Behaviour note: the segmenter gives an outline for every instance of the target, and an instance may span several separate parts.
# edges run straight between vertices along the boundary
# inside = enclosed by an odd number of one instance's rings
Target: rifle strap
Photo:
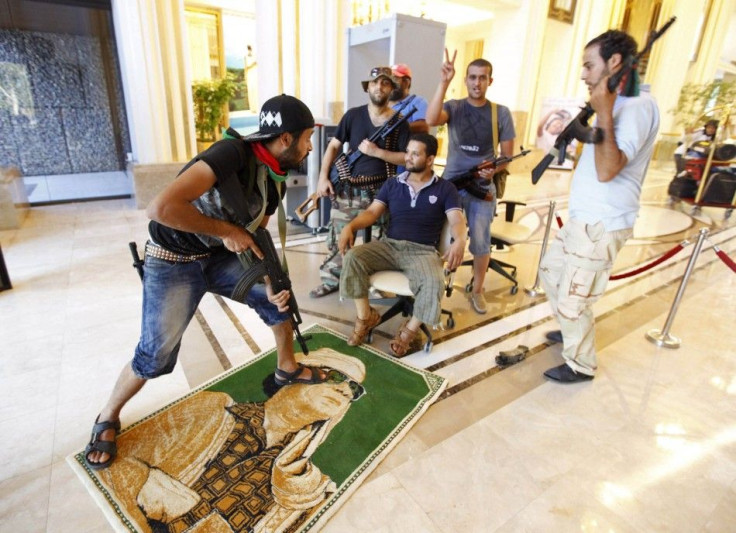
[[[257,217],[247,225],[246,230],[252,234],[259,226],[264,217],[268,201],[267,196],[267,183],[266,183],[268,171],[265,165],[261,165],[257,171],[256,181],[262,200],[262,207]],[[281,258],[282,269],[288,274],[288,267],[285,252],[286,230],[286,216],[282,198],[282,182],[275,182],[278,194],[278,223],[279,235],[282,247]],[[251,168],[256,165],[253,161]]]
[[[491,112],[492,136],[492,143],[494,156],[498,155],[497,154],[498,146],[498,123],[497,104],[493,102],[490,102]]]

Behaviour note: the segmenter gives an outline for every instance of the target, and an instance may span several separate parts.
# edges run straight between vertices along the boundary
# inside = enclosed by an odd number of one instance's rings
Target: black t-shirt
[[[200,159],[208,164],[215,174],[217,181],[212,187],[192,203],[203,214],[209,217],[233,223],[245,228],[260,212],[263,201],[255,179],[258,167],[264,166],[255,156],[250,145],[239,139],[223,139],[213,144],[210,148],[196,156],[180,171],[179,175]],[[190,255],[215,251],[223,247],[222,240],[212,236],[187,232],[171,228],[152,220],[149,224],[149,232],[154,242],[175,253]],[[278,193],[275,182],[267,177],[267,200],[266,215],[272,215],[278,207]],[[244,205],[248,213],[241,212],[237,205]],[[235,193],[241,195],[242,202],[232,197]],[[286,190],[286,184],[282,182],[282,196]]]
[[[341,143],[348,142],[350,152],[357,150],[361,142],[375,133],[381,126],[375,127],[371,121],[367,104],[349,109],[342,118],[339,123],[335,136]],[[362,155],[356,162],[352,172],[353,176],[365,176],[386,175],[386,164],[384,160],[366,155]],[[398,138],[397,146],[393,147],[391,151],[404,152],[408,143],[409,133],[408,123],[404,122],[397,128]],[[378,143],[381,148],[385,148],[384,141]]]

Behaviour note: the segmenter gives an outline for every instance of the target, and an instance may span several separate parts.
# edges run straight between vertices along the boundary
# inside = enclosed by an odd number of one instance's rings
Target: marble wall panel
[[[102,47],[98,37],[10,30],[0,30],[0,86],[11,96],[4,96],[0,90],[0,165],[18,166],[24,176],[110,171],[123,168],[125,153],[131,151],[117,59],[113,41]],[[112,86],[108,89],[107,84],[111,80]]]
[[[0,30],[0,62],[22,63],[23,54],[21,50],[22,46],[22,32],[11,30]]]
[[[33,82],[34,99],[37,107],[84,107],[85,103],[82,82],[81,69],[77,55],[76,36],[38,33],[26,33],[24,39],[25,51]]]
[[[56,108],[37,108],[33,110],[27,110],[22,114],[12,117],[13,127],[13,133],[16,137],[20,162],[21,171],[24,176],[63,174],[71,173],[71,166],[67,150],[60,109]]]
[[[108,109],[85,109],[63,108],[62,117],[64,130],[67,134],[66,141],[71,167],[73,173],[108,171],[112,168],[117,169],[115,142],[114,133],[111,126],[110,114]],[[73,131],[73,135],[68,134]]]
[[[11,115],[8,110],[0,108],[0,167],[14,167],[21,168],[16,139],[15,135],[4,135],[3,132],[13,132],[13,127]]]
[[[85,106],[93,108],[108,108],[108,98],[107,83],[104,74],[104,67],[100,44],[97,38],[82,36],[76,38],[77,55]]]

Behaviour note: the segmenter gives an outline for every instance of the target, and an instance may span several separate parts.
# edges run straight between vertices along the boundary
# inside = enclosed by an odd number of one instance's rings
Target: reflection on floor
[[[484,285],[490,313],[480,316],[471,310],[464,289],[470,275],[466,267],[457,273],[454,292],[442,305],[454,311],[456,327],[438,332],[432,352],[414,352],[403,361],[438,372],[449,380],[448,391],[326,526],[325,531],[729,531],[736,520],[736,344],[731,324],[736,304],[736,276],[714,255],[713,243],[736,259],[736,225],[719,209],[704,209],[692,217],[690,206],[669,205],[665,193],[672,171],[652,169],[645,183],[643,215],[633,238],[621,253],[613,271],[622,274],[650,262],[686,239],[693,243],[702,227],[710,231],[674,320],[672,333],[682,338],[682,348],[668,351],[645,340],[646,331],[663,326],[694,246],[647,272],[614,282],[596,308],[600,371],[593,382],[565,387],[544,381],[542,371],[560,362],[560,346],[547,344],[543,334],[556,326],[544,297],[531,297],[524,291],[534,283],[550,199],[564,222],[569,173],[551,171],[533,188],[527,176],[511,176],[505,197],[527,202],[515,217],[535,229],[531,241],[515,246],[501,258],[518,266],[519,292],[511,296],[509,282],[490,272]],[[33,208],[21,229],[0,232],[0,241],[14,288],[0,293],[1,356],[0,391],[0,531],[109,531],[105,519],[64,462],[64,456],[81,448],[120,368],[129,360],[140,326],[140,282],[130,266],[127,241],[145,242],[146,218],[130,199]],[[273,344],[273,336],[249,308],[207,296],[185,336],[178,366],[172,374],[150,382],[122,413],[124,426],[232,365],[240,364]],[[346,334],[352,329],[354,306],[334,295],[310,300],[308,291],[319,282],[318,268],[325,255],[323,236],[304,233],[291,236],[286,247],[304,323],[318,322]],[[502,371],[494,365],[495,354],[521,344],[531,347],[529,358]],[[381,327],[373,344],[384,351],[401,320],[397,317]]]
[[[45,205],[51,203],[96,199],[129,198],[133,193],[133,185],[132,180],[128,173],[123,171],[105,172],[42,176],[28,176],[23,178],[30,205]]]

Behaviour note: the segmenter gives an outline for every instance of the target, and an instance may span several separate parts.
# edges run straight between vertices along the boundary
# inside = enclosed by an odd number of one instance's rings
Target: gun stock
[[[308,216],[313,212],[319,209],[319,196],[316,192],[306,198],[301,204],[295,208],[295,213],[297,217],[301,223],[305,223]]]

